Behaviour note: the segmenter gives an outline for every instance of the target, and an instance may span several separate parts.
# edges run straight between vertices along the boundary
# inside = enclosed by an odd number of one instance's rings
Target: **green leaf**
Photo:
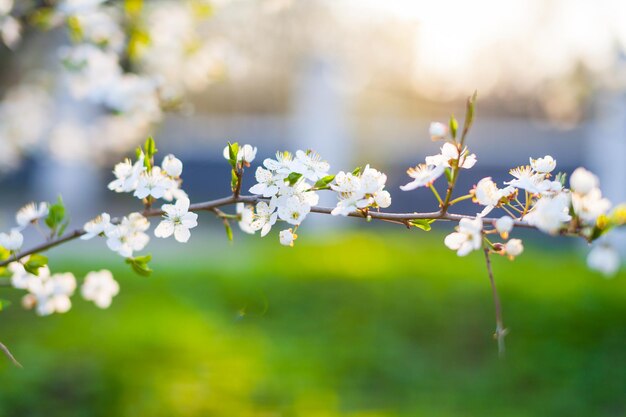
[[[150,137],[148,137],[144,144],[144,151],[147,159],[150,159],[154,157],[154,155],[159,151],[157,150],[155,141],[151,135]]]
[[[136,159],[139,159],[141,156],[143,152],[141,148],[142,147],[138,147],[135,149]]]
[[[289,184],[289,185],[293,186],[302,176],[302,174],[294,172],[293,172],[288,175],[287,180]]]
[[[567,173],[563,172],[560,172],[556,175],[555,180],[559,182],[560,182],[563,187],[565,186],[567,177]]]
[[[67,228],[69,224],[69,220],[66,220],[66,221],[62,223],[57,233],[57,236],[61,237]]]
[[[409,223],[413,226],[418,228],[424,231],[430,231],[431,229],[431,224],[436,220],[432,219],[414,219],[409,221]]]
[[[1,246],[0,247],[0,261],[3,261],[9,259],[11,252],[5,248]]]
[[[233,235],[233,231],[231,226],[229,222],[225,220],[224,224],[226,233],[228,240],[232,242],[234,238]]]
[[[355,176],[359,175],[363,170],[365,168],[361,167],[358,167],[354,169],[352,173]]]
[[[467,100],[466,109],[466,113],[464,125],[464,136],[468,132],[472,125],[474,120],[475,112],[475,108],[477,97],[477,91],[475,91],[473,95]]]
[[[327,186],[334,180],[335,176],[336,175],[327,175],[320,179],[314,184],[314,188],[322,188]]]
[[[30,273],[34,275],[39,275],[39,268],[48,265],[48,259],[46,256],[38,254],[34,254],[29,257],[28,261],[24,265],[25,270]]]
[[[59,196],[56,203],[50,206],[48,215],[45,220],[46,225],[52,230],[56,230],[58,226],[62,223],[65,218],[66,213],[64,204],[61,197]]]
[[[232,143],[228,142],[229,156],[229,162],[233,168],[234,169],[236,169],[237,165],[237,157],[239,149],[239,144],[236,142]]]
[[[152,258],[150,254],[147,255],[136,257],[127,258],[125,262],[130,265],[134,272],[142,276],[150,276],[153,270],[148,266],[148,263]]]
[[[450,168],[446,168],[444,171],[446,178],[449,183],[453,181],[453,177],[452,170]]]
[[[2,299],[0,299],[0,311],[2,311],[6,308],[11,305],[11,301]]]
[[[449,126],[452,138],[456,138],[457,133],[458,129],[458,122],[454,116],[455,115],[451,115],[449,122]]]

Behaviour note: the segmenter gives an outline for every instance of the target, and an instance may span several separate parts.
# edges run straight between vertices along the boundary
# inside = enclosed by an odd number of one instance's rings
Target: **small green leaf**
[[[57,233],[57,236],[61,237],[67,228],[69,224],[69,220],[66,220],[66,221],[62,223]]]
[[[9,259],[11,252],[5,248],[1,246],[0,247],[0,261],[3,261]]]
[[[567,173],[563,172],[560,172],[556,175],[555,180],[559,182],[560,182],[562,186],[565,186],[567,177]]]
[[[234,169],[236,169],[237,165],[237,159],[239,148],[239,144],[236,142],[232,143],[228,142],[229,154],[229,162],[233,168]]]
[[[314,184],[314,188],[322,188],[327,186],[334,180],[335,176],[336,175],[328,175],[320,179]]]
[[[289,185],[293,186],[302,176],[302,174],[294,172],[293,172],[288,175],[287,180],[289,184]]]
[[[0,311],[2,311],[7,308],[7,307],[11,305],[11,301],[2,299],[0,299]]]
[[[138,147],[135,149],[136,159],[139,159],[143,153],[142,149],[140,148],[142,147]]]
[[[229,222],[225,220],[224,224],[226,233],[228,240],[232,242],[234,238],[233,235],[233,231],[231,226]]]
[[[134,272],[142,276],[148,276],[152,273],[152,269],[148,265],[148,263],[152,258],[150,254],[146,255],[132,258],[127,258],[125,262],[130,265]]]
[[[458,129],[458,122],[454,116],[455,115],[451,115],[449,122],[449,126],[452,138],[456,138],[457,133]]]
[[[473,95],[469,98],[468,97],[466,108],[466,113],[464,125],[464,135],[468,132],[472,125],[474,120],[475,112],[475,108],[477,97],[477,91],[475,91]]]
[[[34,275],[39,275],[39,268],[46,266],[48,263],[48,259],[46,256],[38,254],[32,254],[24,265],[25,270],[30,273]]]
[[[48,215],[45,220],[46,225],[52,230],[56,230],[58,226],[62,223],[65,218],[66,213],[65,211],[65,207],[63,203],[62,198],[59,196],[56,203],[50,206]]]
[[[431,224],[436,220],[432,219],[414,219],[409,221],[409,223],[413,226],[418,228],[424,231],[430,231],[431,229]]]
[[[154,157],[154,156],[158,151],[157,147],[156,149],[156,143],[152,136],[148,137],[144,144],[144,150],[146,157],[146,159],[150,159]]]
[[[453,180],[453,176],[452,171],[450,168],[446,168],[444,171],[447,180],[450,184]]]
[[[355,176],[359,175],[363,170],[365,168],[361,167],[358,167],[354,169],[352,173]]]

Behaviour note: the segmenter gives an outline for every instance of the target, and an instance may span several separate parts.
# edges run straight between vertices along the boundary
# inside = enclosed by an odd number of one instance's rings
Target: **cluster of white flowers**
[[[307,152],[298,150],[295,156],[288,152],[280,152],[276,154],[276,159],[265,159],[262,167],[258,167],[255,173],[257,183],[250,188],[250,192],[268,199],[268,202],[262,201],[257,203],[252,216],[245,216],[248,223],[244,223],[244,216],[242,216],[243,230],[250,232],[261,231],[261,236],[267,235],[275,223],[279,219],[297,227],[302,223],[314,205],[318,203],[319,197],[313,185],[328,174],[329,164],[321,159],[319,155],[311,151]],[[248,144],[239,149],[238,160],[243,157],[246,162],[251,162],[242,151],[251,148]],[[294,239],[287,243],[281,237],[281,243],[291,245]],[[257,149],[254,147],[254,155],[250,155],[253,160]],[[243,211],[250,210],[243,207]]]
[[[278,152],[275,159],[265,159],[262,166],[257,168],[255,175],[257,183],[250,188],[251,193],[267,199],[255,205],[239,206],[240,226],[244,232],[253,233],[260,230],[262,236],[267,235],[278,219],[296,227],[283,230],[279,235],[280,244],[291,247],[297,237],[296,230],[319,200],[318,190],[329,189],[337,193],[339,201],[331,213],[335,215],[347,215],[353,212],[373,208],[385,208],[390,206],[391,200],[389,192],[385,190],[386,175],[368,166],[351,173],[341,171],[335,175],[329,175],[330,165],[315,152],[298,150],[294,155],[289,152]],[[238,160],[244,155],[241,150],[252,149],[248,144],[239,149]],[[230,159],[227,147],[224,151],[224,158]],[[252,156],[256,155],[255,147]],[[251,161],[243,156],[246,161]]]
[[[430,187],[447,169],[456,168],[471,169],[477,162],[476,155],[470,153],[467,147],[461,148],[461,146],[455,142],[446,142],[441,148],[440,153],[436,155],[426,157],[425,162],[409,169],[407,173],[414,181],[400,187],[403,191],[409,191],[421,187]],[[431,126],[431,134],[435,139],[443,138],[447,132],[447,129],[443,129],[441,124]]]
[[[388,208],[391,204],[391,197],[388,191],[384,190],[387,178],[385,174],[367,165],[363,170],[356,173],[348,173],[341,171],[335,176],[334,180],[330,185],[331,189],[338,193],[339,201],[336,207],[332,210],[331,214],[347,216],[349,214],[356,211],[370,208]]]
[[[113,191],[120,193],[128,193],[132,192],[134,196],[142,200],[148,198],[159,199],[163,199],[167,201],[172,201],[176,199],[187,198],[186,194],[180,187],[180,176],[182,175],[183,165],[181,161],[173,155],[167,155],[163,160],[161,166],[154,166],[149,169],[146,167],[144,154],[142,152],[134,163],[128,158],[121,162],[115,165],[113,172],[116,178],[108,184],[108,188]]]
[[[76,279],[72,273],[61,273],[51,274],[48,265],[37,268],[36,273],[29,272],[25,267],[28,263],[30,257],[25,257],[17,261],[11,262],[8,266],[11,276],[11,283],[14,288],[29,292],[22,298],[22,305],[28,309],[34,309],[38,315],[45,316],[55,313],[64,313],[70,310],[72,305],[70,297],[74,294],[77,287]],[[86,300],[93,301],[99,308],[109,308],[113,297],[119,293],[119,286],[109,271],[103,270],[101,271],[88,273],[82,286],[81,293]]]

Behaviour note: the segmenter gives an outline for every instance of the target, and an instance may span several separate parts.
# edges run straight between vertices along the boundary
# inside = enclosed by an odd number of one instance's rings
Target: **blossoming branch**
[[[626,225],[626,205],[613,206],[602,194],[597,176],[583,168],[577,168],[567,181],[566,173],[554,174],[557,161],[549,155],[529,159],[529,164],[510,169],[511,179],[500,186],[487,176],[460,195],[455,194],[458,177],[477,163],[477,156],[467,148],[466,139],[473,122],[476,96],[467,101],[467,113],[462,131],[458,131],[458,122],[452,117],[447,125],[435,122],[430,126],[431,139],[443,142],[440,154],[425,157],[424,162],[407,170],[411,181],[399,188],[406,192],[422,189],[432,191],[437,209],[431,212],[395,213],[383,211],[393,204],[390,194],[386,188],[387,176],[370,165],[333,173],[329,164],[314,151],[278,152],[274,158],[265,159],[255,170],[256,183],[246,189],[250,194],[244,195],[243,173],[256,160],[257,148],[247,144],[229,143],[222,152],[231,170],[231,195],[214,200],[192,204],[182,187],[183,163],[173,155],[166,155],[158,166],[154,160],[158,152],[155,141],[150,137],[135,153],[134,159],[127,158],[113,167],[114,178],[107,186],[112,192],[129,194],[141,203],[139,210],[116,219],[105,211],[75,231],[65,233],[68,223],[62,199],[52,203],[28,203],[16,213],[16,227],[0,234],[0,266],[14,288],[25,292],[21,304],[42,316],[67,312],[71,307],[71,297],[79,287],[73,273],[52,273],[42,252],[75,239],[102,239],[107,248],[119,254],[139,275],[150,275],[150,254],[137,254],[145,250],[150,241],[151,218],[161,217],[153,232],[155,237],[166,239],[172,237],[181,244],[190,241],[193,229],[198,225],[198,212],[211,212],[224,223],[229,239],[233,236],[231,222],[236,222],[244,233],[268,236],[273,228],[280,228],[278,239],[280,244],[291,248],[299,238],[299,228],[311,213],[316,213],[383,221],[428,231],[436,221],[458,222],[456,230],[445,237],[444,244],[462,257],[479,250],[484,253],[496,308],[496,336],[501,353],[504,348],[503,338],[506,333],[489,256],[498,255],[513,259],[524,252],[523,242],[518,238],[511,238],[517,228],[532,228],[548,234],[580,237],[591,243],[616,227]],[[108,308],[121,288],[107,269],[88,273],[80,288],[80,294],[100,308]],[[610,276],[618,270],[620,261],[616,250],[603,243],[594,246],[588,257],[589,266]],[[33,226],[45,236],[45,242],[25,250],[22,230]],[[471,199],[476,205],[476,214],[472,216],[457,214],[450,211],[458,202]],[[331,192],[337,199],[334,207],[318,207],[320,192]],[[447,186],[442,198],[434,184],[441,180]],[[221,207],[235,205],[235,213],[225,213]]]

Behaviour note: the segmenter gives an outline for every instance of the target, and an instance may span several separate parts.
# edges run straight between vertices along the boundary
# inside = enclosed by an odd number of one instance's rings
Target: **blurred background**
[[[604,194],[615,203],[626,201],[626,8],[624,1],[531,0],[519,1],[319,0],[55,1],[0,1],[0,186],[0,230],[13,227],[15,210],[28,201],[52,200],[62,194],[75,227],[105,209],[114,216],[138,209],[136,199],[107,191],[113,165],[153,134],[161,156],[171,152],[184,161],[183,186],[195,202],[229,194],[229,169],[221,154],[227,140],[258,146],[257,163],[279,150],[316,149],[337,172],[368,163],[386,173],[395,211],[434,210],[437,204],[427,191],[400,192],[398,186],[409,181],[404,170],[438,151],[440,144],[429,141],[428,126],[432,120],[446,122],[451,113],[462,119],[466,97],[479,90],[477,120],[467,142],[479,161],[459,182],[458,190],[466,190],[486,175],[502,182],[509,169],[550,153],[566,173],[583,164],[600,176]],[[123,289],[110,309],[103,312],[78,300],[67,315],[41,318],[19,308],[19,293],[0,286],[0,298],[13,300],[12,307],[0,313],[0,336],[26,367],[19,371],[0,360],[0,416],[459,416],[621,416],[626,415],[626,318],[624,273],[609,281],[587,270],[580,255],[584,244],[522,233],[528,252],[514,264],[499,258],[494,265],[504,304],[505,324],[511,329],[506,360],[499,360],[490,335],[494,325],[492,301],[482,258],[459,259],[441,245],[446,226],[428,234],[342,219],[307,219],[294,250],[279,247],[274,233],[263,240],[238,234],[230,245],[218,221],[202,215],[201,228],[188,245],[152,241],[155,274],[149,279],[133,276],[116,255],[107,253],[103,242],[72,243],[51,253],[51,269],[81,274],[97,268],[111,268]],[[624,235],[616,235],[614,244],[625,251]],[[469,202],[459,210],[474,214],[477,208]],[[112,88],[106,80],[124,80]],[[245,178],[252,185],[252,169]]]

